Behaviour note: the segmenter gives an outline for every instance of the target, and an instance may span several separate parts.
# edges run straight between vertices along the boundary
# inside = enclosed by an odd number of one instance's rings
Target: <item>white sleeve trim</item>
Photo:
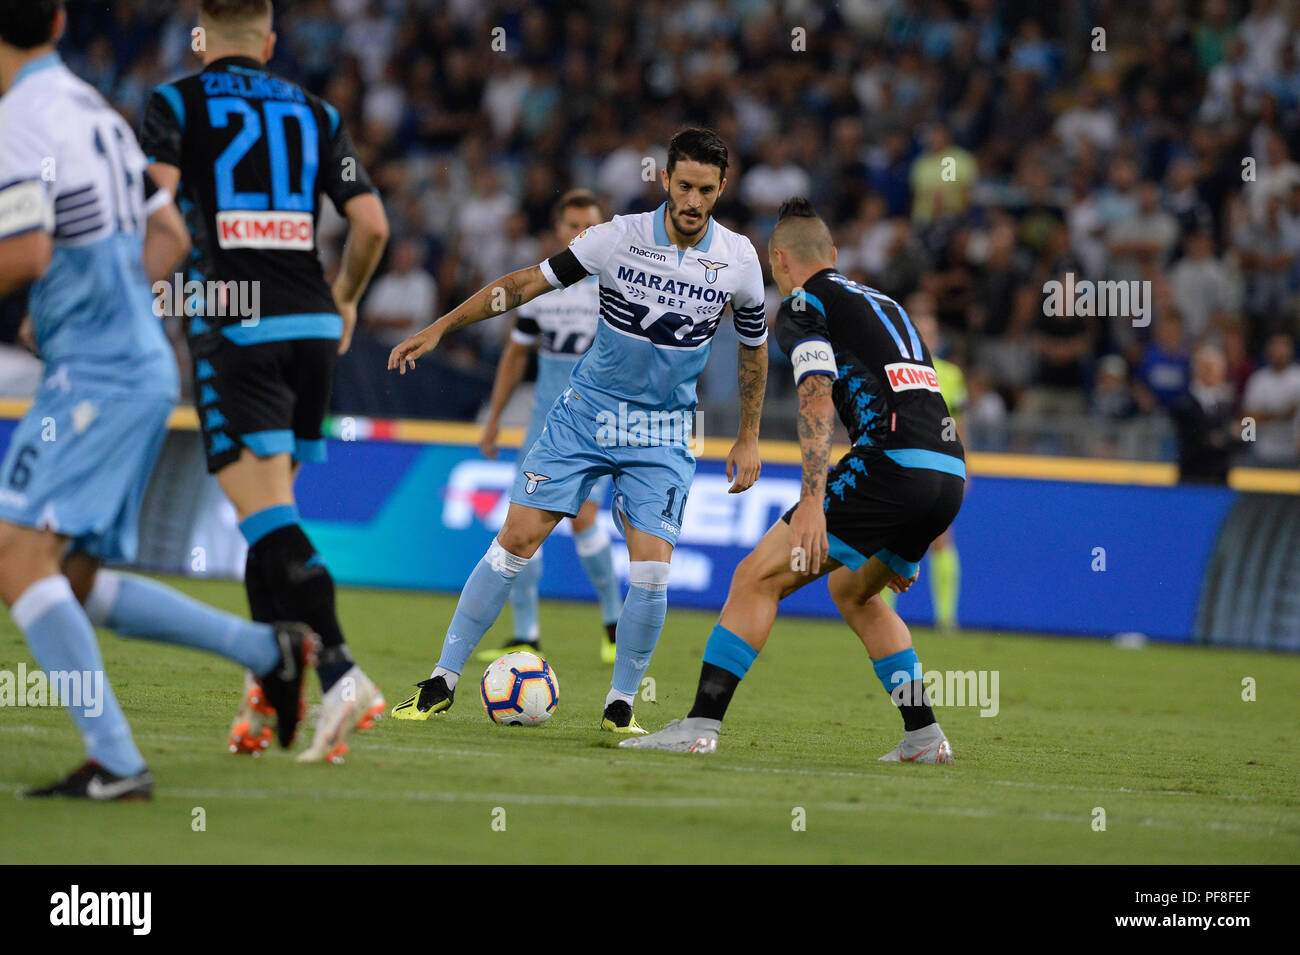
[[[523,346],[531,346],[535,344],[538,336],[520,332],[517,328],[513,328],[510,333],[509,338],[513,342]]]
[[[543,260],[539,267],[544,277],[554,290],[564,289],[564,286],[555,275],[549,264],[549,260]]]

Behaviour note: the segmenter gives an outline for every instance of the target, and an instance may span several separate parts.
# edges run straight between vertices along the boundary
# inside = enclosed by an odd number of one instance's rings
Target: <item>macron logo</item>
[[[73,884],[68,892],[54,893],[51,897],[50,924],[54,926],[131,926],[134,935],[148,935],[151,930],[152,892],[81,892],[78,885]]]
[[[893,363],[884,366],[890,386],[896,392],[919,389],[940,393],[937,375],[932,368],[922,365],[907,363]]]

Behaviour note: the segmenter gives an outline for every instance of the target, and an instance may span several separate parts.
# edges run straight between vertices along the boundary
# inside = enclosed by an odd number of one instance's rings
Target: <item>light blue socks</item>
[[[110,772],[122,776],[135,776],[146,768],[144,759],[134,743],[130,729],[106,677],[98,644],[90,621],[76,598],[66,577],[54,574],[31,585],[14,603],[10,611],[15,624],[24,634],[35,659],[50,679],[52,689],[59,686],[60,702],[67,707],[82,735],[88,756]]]
[[[445,638],[441,655],[433,676],[442,675],[452,689],[481,638],[497,619],[504,607],[516,579],[529,563],[529,559],[510,554],[494,539],[486,554],[475,567],[463,589]]]
[[[121,636],[148,640],[206,651],[229,659],[260,675],[267,673],[279,663],[280,652],[270,625],[251,621],[208,606],[154,580],[100,569],[86,604],[86,613],[94,624],[112,629]]]
[[[653,654],[665,622],[670,563],[656,561],[632,561],[629,566],[629,591],[617,624],[616,637],[617,654],[607,704],[616,700],[632,703]]]

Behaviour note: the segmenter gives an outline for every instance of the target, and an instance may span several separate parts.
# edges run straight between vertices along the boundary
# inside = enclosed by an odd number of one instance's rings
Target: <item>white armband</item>
[[[809,374],[824,374],[834,379],[839,374],[832,347],[827,340],[817,337],[803,339],[791,351],[791,359],[796,386]]]
[[[54,224],[53,209],[43,182],[33,179],[13,184],[0,191],[0,241],[38,229],[52,233]]]

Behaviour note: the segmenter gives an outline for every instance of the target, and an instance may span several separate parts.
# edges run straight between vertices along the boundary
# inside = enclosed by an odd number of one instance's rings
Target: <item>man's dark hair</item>
[[[218,22],[235,22],[262,17],[273,13],[272,0],[202,0],[201,7],[202,14]]]
[[[50,42],[56,15],[63,5],[62,0],[0,0],[0,41],[19,49],[31,49]]]
[[[574,207],[581,208],[595,207],[599,208],[599,201],[593,193],[585,189],[572,189],[562,195],[555,205],[553,217],[557,222],[567,209]]]
[[[711,130],[703,128],[688,128],[678,132],[672,139],[669,145],[667,157],[667,172],[671,175],[678,161],[685,160],[718,167],[720,171],[720,178],[725,178],[729,159],[727,147],[720,137]]]
[[[778,211],[778,221],[790,217],[820,218],[809,199],[802,197],[792,197],[783,202]]]

